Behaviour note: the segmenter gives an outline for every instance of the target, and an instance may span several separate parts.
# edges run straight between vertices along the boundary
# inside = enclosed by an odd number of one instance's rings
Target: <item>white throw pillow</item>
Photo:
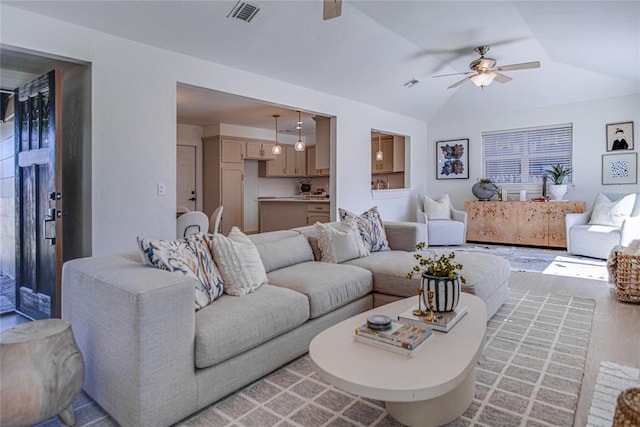
[[[613,201],[603,194],[599,193],[595,200],[589,224],[594,225],[605,225],[609,226],[620,227],[625,219],[629,218],[636,200],[636,194],[634,193],[627,195],[616,201]]]
[[[242,296],[254,291],[267,282],[267,277],[265,269],[256,247],[250,239],[236,227],[233,227],[228,237],[218,233],[206,236],[216,263],[222,275],[225,285],[225,293],[237,296]]]
[[[357,224],[353,221],[343,221],[333,225],[318,222],[314,225],[318,238],[318,246],[321,252],[321,261],[329,263],[340,263],[347,260],[368,256],[369,252],[360,236]]]
[[[448,194],[446,194],[435,200],[427,196],[423,196],[423,200],[424,212],[426,213],[428,220],[451,220],[450,209],[450,200]]]

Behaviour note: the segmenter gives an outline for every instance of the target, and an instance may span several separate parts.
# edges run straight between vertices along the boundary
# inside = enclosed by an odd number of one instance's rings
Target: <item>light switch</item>
[[[157,195],[160,196],[166,196],[166,184],[163,182],[158,182],[157,185]]]

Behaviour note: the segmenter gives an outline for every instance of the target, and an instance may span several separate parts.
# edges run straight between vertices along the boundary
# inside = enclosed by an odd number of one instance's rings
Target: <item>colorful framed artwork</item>
[[[623,184],[637,184],[637,153],[602,154],[602,185]]]
[[[614,123],[606,125],[606,135],[607,151],[628,150],[634,150],[633,122],[624,122],[622,123]]]
[[[451,140],[436,141],[436,179],[469,179],[468,153],[469,145],[469,139],[457,139]]]

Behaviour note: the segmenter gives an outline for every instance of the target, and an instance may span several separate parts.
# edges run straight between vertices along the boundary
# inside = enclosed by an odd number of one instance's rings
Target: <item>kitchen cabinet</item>
[[[314,202],[316,203],[307,203],[307,225],[312,225],[318,222],[325,223],[330,222],[330,204],[328,203]]]
[[[246,140],[246,159],[263,160],[272,160],[276,158],[276,155],[272,153],[272,148],[274,145],[274,143],[257,140]]]
[[[246,146],[245,141],[231,138],[219,137],[220,153],[220,161],[227,163],[243,163],[246,153]]]
[[[284,148],[279,155],[275,155],[274,159],[269,161],[259,162],[258,169],[258,173],[260,177],[286,177],[286,151]]]
[[[514,244],[566,248],[565,216],[569,213],[581,213],[585,211],[585,202],[534,202],[466,201],[464,210],[468,213],[467,240],[472,241]]]
[[[307,147],[307,176],[329,176],[329,169],[318,169],[316,166],[316,155],[317,149],[315,146]]]
[[[259,200],[259,232],[265,232],[279,230],[284,230],[292,228],[315,224],[315,222],[329,222],[330,214],[329,210],[330,203],[327,201],[313,201],[297,198],[285,198],[283,199],[267,199]]]
[[[243,159],[245,154],[238,149],[237,141],[242,147],[246,147],[243,141],[216,136],[203,138],[203,210],[209,217],[218,206],[224,206],[224,212],[220,228],[221,233],[227,234],[234,225],[243,229],[243,196],[244,160],[237,161],[241,153]]]
[[[293,146],[287,146],[285,152],[286,150],[286,157],[285,164],[286,176],[290,176],[294,177],[299,176],[306,176],[306,155],[305,151],[296,151]]]

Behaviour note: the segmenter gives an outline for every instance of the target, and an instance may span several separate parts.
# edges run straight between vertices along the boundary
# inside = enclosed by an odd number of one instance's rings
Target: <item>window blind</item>
[[[559,163],[568,168],[572,168],[572,124],[562,124],[540,127],[494,131],[482,133],[483,149],[483,176],[491,180],[495,183],[506,184],[537,184],[542,182],[542,178],[545,174],[544,170],[555,164]],[[564,182],[571,183],[571,174]]]

